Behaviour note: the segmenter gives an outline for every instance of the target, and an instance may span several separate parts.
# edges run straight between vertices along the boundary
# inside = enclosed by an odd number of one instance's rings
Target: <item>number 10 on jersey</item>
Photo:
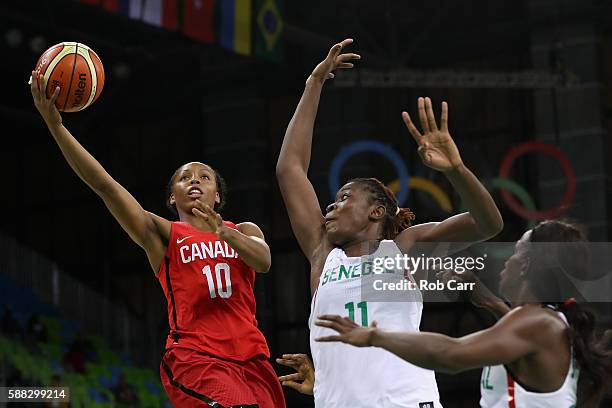
[[[230,273],[230,266],[226,263],[217,263],[215,266],[215,276],[216,280],[213,280],[213,277],[210,265],[207,265],[201,270],[206,277],[209,289],[209,292],[212,299],[217,298],[217,292],[220,298],[228,298],[232,295],[232,291]],[[222,273],[224,274],[225,282],[225,290],[223,287]]]

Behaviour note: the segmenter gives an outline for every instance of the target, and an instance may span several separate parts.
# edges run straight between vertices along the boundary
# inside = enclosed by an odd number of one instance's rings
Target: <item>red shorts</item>
[[[264,357],[254,358],[245,362],[232,362],[216,358],[188,349],[173,348],[168,350],[162,359],[160,370],[161,381],[174,408],[193,407],[206,407],[227,408],[234,407],[285,408],[285,402],[282,388],[275,372],[269,362]]]

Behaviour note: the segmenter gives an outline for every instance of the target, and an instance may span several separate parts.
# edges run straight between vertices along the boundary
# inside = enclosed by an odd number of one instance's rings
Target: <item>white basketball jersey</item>
[[[311,307],[310,325],[310,343],[315,369],[314,399],[316,408],[370,408],[374,407],[397,408],[441,408],[434,372],[412,365],[384,349],[372,347],[360,348],[340,343],[320,343],[313,340],[318,337],[336,334],[333,330],[313,325],[318,315],[335,314],[349,317],[363,326],[368,326],[374,319],[381,329],[397,331],[419,331],[422,308],[422,297],[418,289],[403,293],[404,301],[368,301],[362,290],[379,277],[372,269],[366,257],[347,257],[343,250],[335,247],[327,257]],[[376,252],[368,257],[393,257],[402,253],[393,241],[386,240],[381,242]],[[385,272],[405,275],[403,270]],[[404,278],[415,281],[408,273]]]
[[[575,408],[577,403],[577,388],[579,373],[577,364],[572,354],[569,368],[564,382],[560,388],[553,392],[545,393],[531,392],[526,390],[517,383],[508,377],[508,373],[503,365],[488,367],[484,367],[481,377],[481,393],[480,406],[483,408]],[[559,312],[558,313],[567,325],[567,321],[563,313]]]

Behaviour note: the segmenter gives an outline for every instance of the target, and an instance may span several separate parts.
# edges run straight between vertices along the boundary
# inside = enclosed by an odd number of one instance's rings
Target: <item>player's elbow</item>
[[[284,160],[278,160],[276,167],[276,177],[278,181],[281,185],[294,182],[296,176],[305,174],[306,172],[303,167],[296,163],[288,163]]]
[[[271,261],[268,257],[268,259],[263,260],[255,265],[253,266],[256,271],[260,273],[268,273],[271,267]]]

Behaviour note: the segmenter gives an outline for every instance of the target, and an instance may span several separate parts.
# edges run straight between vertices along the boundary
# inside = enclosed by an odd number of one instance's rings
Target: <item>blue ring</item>
[[[380,142],[372,140],[362,140],[343,147],[332,161],[329,174],[329,185],[331,197],[335,197],[336,193],[340,187],[340,171],[343,166],[350,157],[358,153],[369,151],[381,154],[391,161],[397,172],[400,183],[400,188],[397,197],[400,207],[404,204],[408,197],[409,193],[409,187],[408,182],[409,178],[409,174],[406,166],[400,155],[390,147]]]

